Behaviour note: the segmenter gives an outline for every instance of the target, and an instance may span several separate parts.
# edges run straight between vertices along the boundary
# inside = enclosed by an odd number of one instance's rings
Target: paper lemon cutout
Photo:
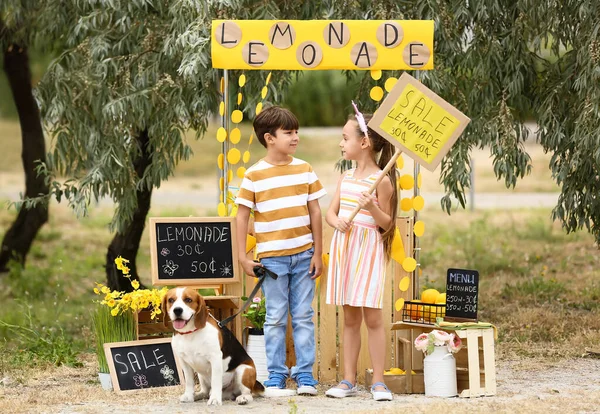
[[[378,86],[374,86],[370,91],[370,97],[375,101],[380,101],[383,97],[384,93],[382,88]]]
[[[221,217],[225,217],[227,214],[227,209],[224,203],[222,202],[220,202],[218,206],[218,215]]]
[[[227,155],[227,161],[231,164],[235,165],[236,164],[240,161],[241,155],[240,151],[236,148],[231,148],[233,149],[230,149]]]
[[[254,236],[247,234],[246,245],[246,253],[250,252],[256,245],[256,239]]]
[[[416,263],[415,259],[411,257],[408,257],[404,259],[402,263],[402,267],[406,272],[410,272],[414,271],[416,267]]]
[[[396,165],[398,169],[400,169],[404,168],[404,160],[402,156],[401,155],[397,158],[396,163]]]
[[[420,190],[422,183],[422,177],[420,172],[417,177],[417,188],[419,188]]]
[[[404,292],[408,290],[410,283],[410,278],[407,276],[406,276],[402,278],[399,284],[399,287],[400,291]]]
[[[219,180],[219,187],[222,192],[224,188],[224,179],[222,176]]]
[[[240,143],[239,142],[241,138],[241,132],[239,128],[234,128],[230,133],[230,142],[234,144]]]
[[[260,103],[257,103],[255,113],[256,111],[256,115],[260,114],[260,113],[262,110],[263,105],[262,102],[258,102]]]
[[[249,140],[249,145],[252,143],[254,136],[255,135],[251,134]]]
[[[248,163],[250,159],[250,153],[249,151],[245,151],[243,155],[243,161],[244,163]]]
[[[385,82],[384,86],[386,91],[389,92],[390,92],[396,83],[397,82],[397,78],[393,77],[389,77]]]
[[[407,190],[412,189],[414,185],[414,179],[411,175],[407,174],[405,174],[401,176],[400,181],[400,185],[402,189]]]
[[[272,73],[270,71],[269,74],[267,76],[265,83],[265,85],[268,85],[270,81]]]
[[[414,233],[417,237],[421,237],[424,233],[425,229],[425,225],[424,222],[419,220],[414,225],[414,230],[413,228]]]
[[[237,124],[241,122],[243,119],[243,115],[242,111],[238,110],[234,110],[231,115],[231,120],[232,122]]]
[[[406,197],[401,200],[400,205],[402,211],[408,211],[412,209],[413,207],[413,200],[410,198]]]
[[[420,211],[424,206],[424,198],[421,196],[416,196],[413,201],[413,207],[415,211]]]
[[[240,105],[242,101],[243,97],[242,93],[240,93],[242,92],[238,93],[237,100],[237,105]]]
[[[268,91],[268,87],[266,86],[264,86],[261,91],[261,95],[262,99],[265,99],[267,95]]]
[[[239,167],[236,172],[237,177],[240,178],[244,178],[245,172],[246,172],[246,168],[244,167]]]
[[[399,298],[395,303],[395,308],[397,312],[401,311],[404,305],[404,300],[403,298]]]
[[[220,127],[217,131],[217,141],[222,143],[223,142],[226,140],[227,136],[227,132],[224,127]]]
[[[243,73],[242,75],[240,75],[238,82],[239,86],[242,87],[245,85],[246,81],[246,77]]]
[[[404,249],[403,242],[398,228],[396,228],[394,238],[392,242],[391,251],[391,255],[392,259],[401,264],[405,258],[405,254]]]
[[[221,102],[219,106],[219,112],[220,116],[223,116],[225,111],[223,110],[225,110],[225,106],[224,102]]]
[[[379,80],[380,79],[382,75],[382,71],[380,70],[371,70],[370,72],[372,79],[377,80]]]
[[[233,172],[230,168],[228,171],[228,182],[230,183],[233,179]]]
[[[219,169],[223,170],[224,166],[224,155],[219,153],[217,162]]]
[[[220,82],[220,93],[223,94],[224,92],[224,77],[221,77]]]

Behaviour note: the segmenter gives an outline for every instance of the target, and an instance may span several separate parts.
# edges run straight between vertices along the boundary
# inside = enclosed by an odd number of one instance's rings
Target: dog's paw
[[[218,406],[222,405],[222,403],[221,398],[211,397],[210,397],[207,403],[207,405],[212,406]]]
[[[209,397],[209,393],[207,392],[202,392],[202,391],[200,392],[195,394],[195,400],[203,400],[208,398]]]
[[[179,400],[183,403],[190,403],[195,401],[195,397],[193,393],[191,394],[185,393],[181,395]]]
[[[253,399],[252,395],[246,394],[248,395],[242,395],[244,394],[237,396],[236,400],[235,400],[238,405],[244,405],[253,401]]]

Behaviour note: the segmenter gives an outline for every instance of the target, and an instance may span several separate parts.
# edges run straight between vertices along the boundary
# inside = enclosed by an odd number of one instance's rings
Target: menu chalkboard
[[[446,313],[444,319],[451,321],[477,321],[478,286],[479,278],[479,274],[477,270],[455,269],[448,269],[447,273],[446,296]]]
[[[150,218],[150,244],[153,285],[182,285],[191,286],[204,285],[212,283],[234,283],[239,281],[235,223],[235,218],[231,217],[216,218],[212,217],[188,217],[186,218]]]
[[[131,391],[148,388],[180,385],[183,377],[175,359],[171,344],[171,338],[111,343],[104,344],[104,349],[112,380],[114,390],[118,392]]]

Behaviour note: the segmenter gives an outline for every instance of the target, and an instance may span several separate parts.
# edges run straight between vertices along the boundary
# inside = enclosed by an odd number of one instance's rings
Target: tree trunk
[[[152,189],[141,189],[136,192],[137,202],[137,208],[130,223],[128,224],[123,233],[117,233],[109,245],[107,253],[106,262],[107,286],[112,290],[126,291],[128,292],[133,290],[129,278],[125,278],[117,268],[114,261],[119,255],[130,261],[128,265],[130,269],[131,280],[139,280],[136,263],[136,258],[145,224],[146,217],[150,208]],[[146,168],[151,162],[151,152],[149,148],[149,143],[148,130],[143,130],[136,140],[140,148],[141,156],[134,161],[134,167],[138,177],[142,177]]]
[[[25,197],[33,197],[49,194],[49,189],[42,176],[37,175],[35,168],[38,161],[46,162],[46,150],[39,110],[32,94],[31,76],[27,48],[12,44],[4,51],[4,69],[7,76],[18,113],[22,135],[22,158],[26,182]],[[21,208],[15,221],[4,236],[0,250],[0,272],[7,272],[8,264],[12,258],[24,265],[32,243],[42,225],[48,221],[48,205],[39,204],[32,209]]]

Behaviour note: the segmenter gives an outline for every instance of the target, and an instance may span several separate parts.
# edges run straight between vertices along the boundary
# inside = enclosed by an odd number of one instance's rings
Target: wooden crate
[[[424,386],[423,371],[410,375],[384,375],[384,382],[393,394],[406,394],[407,384],[408,381],[412,381],[413,394],[424,394]],[[367,369],[365,373],[365,386],[370,389],[372,382],[372,369]]]
[[[494,333],[492,328],[486,329],[472,329],[449,331],[458,335],[463,342],[463,347],[455,356],[457,367],[457,389],[460,397],[469,397],[490,396],[496,394],[495,355]],[[422,368],[423,354],[415,349],[413,342],[402,336],[398,336],[398,347],[396,353],[401,357],[398,366],[409,373],[415,370],[416,374],[407,374],[403,384],[404,393],[424,393],[424,379],[422,375]],[[421,333],[430,331],[433,329],[444,330],[426,325],[407,323],[397,323],[392,327],[399,332],[409,330],[414,338]]]
[[[151,319],[151,311],[147,310],[142,310],[136,314],[137,336],[138,340],[153,339],[169,337],[173,334],[172,322],[169,320],[166,326],[163,322],[164,314],[159,314],[155,319]],[[239,306],[240,297],[234,296],[203,296],[209,311],[218,321],[222,320],[236,312]],[[242,343],[240,323],[240,318],[237,317],[226,325],[236,336]]]

